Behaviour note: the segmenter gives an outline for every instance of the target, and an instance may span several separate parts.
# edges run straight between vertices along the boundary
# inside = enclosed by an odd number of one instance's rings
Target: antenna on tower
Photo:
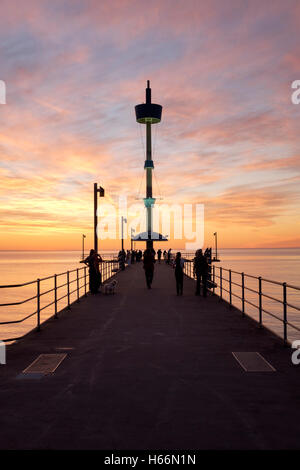
[[[151,104],[151,95],[150,80],[147,80],[146,96],[146,104]]]

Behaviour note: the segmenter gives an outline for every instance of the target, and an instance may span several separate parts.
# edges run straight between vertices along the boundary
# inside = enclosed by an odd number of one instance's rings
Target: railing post
[[[229,292],[230,308],[232,305],[232,276],[231,269],[229,269]]]
[[[67,294],[68,304],[67,308],[70,309],[70,284],[69,275],[69,271],[67,271]]]
[[[87,290],[86,285],[87,287],[86,279],[87,275],[86,277],[86,267],[84,267],[84,281],[85,295],[86,298],[87,294]]]
[[[57,318],[58,318],[57,313],[57,274],[55,274],[54,277],[54,317]]]
[[[215,294],[215,265],[213,265],[213,294]]]
[[[220,269],[220,300],[222,300],[222,267],[218,268]]]
[[[79,297],[79,270],[77,267],[77,280],[76,278],[77,282],[77,300],[78,304],[80,302]]]
[[[242,277],[242,315],[244,318],[245,314],[245,289],[244,276],[244,272],[241,273]]]
[[[40,329],[40,279],[37,279],[37,331],[40,331],[41,327]]]
[[[283,284],[283,316],[284,334],[284,344],[286,347],[288,343],[287,326],[287,286],[285,281]]]
[[[262,328],[262,278],[260,277],[258,278],[259,282],[259,327]]]

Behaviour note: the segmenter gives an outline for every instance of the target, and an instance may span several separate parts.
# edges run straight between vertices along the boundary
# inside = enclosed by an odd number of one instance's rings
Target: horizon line
[[[0,249],[0,253],[3,252],[42,252],[40,251],[47,252],[82,252],[82,249]],[[244,250],[267,249],[300,249],[300,246],[296,246],[294,247],[228,247],[218,248],[218,252],[220,250],[237,250],[239,249]],[[102,249],[104,250],[99,249],[98,251],[121,251],[119,250],[121,249],[118,248],[114,249]],[[172,250],[191,251],[191,252],[196,250],[188,250],[181,248],[171,248]],[[89,248],[84,251],[88,252],[90,250]],[[136,249],[140,249],[142,248],[138,248]],[[212,250],[215,251],[215,249]]]

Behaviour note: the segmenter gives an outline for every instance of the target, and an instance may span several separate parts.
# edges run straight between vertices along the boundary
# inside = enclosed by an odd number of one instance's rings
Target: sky
[[[213,233],[218,231],[219,247],[300,247],[299,199],[300,135],[300,106],[291,102],[291,83],[300,78],[300,2],[296,0],[213,0],[208,2],[200,0],[25,0],[1,0],[0,37],[0,79],[6,83],[6,104],[0,107],[0,250],[40,249],[61,250],[80,249],[82,233],[87,235],[86,246],[91,248],[93,233],[93,183],[97,182],[105,188],[106,197],[98,202],[117,203],[119,196],[127,196],[129,205],[144,196],[145,127],[136,123],[134,105],[144,102],[146,81],[151,80],[153,102],[163,105],[162,122],[153,127],[154,195],[165,204],[204,204],[205,246],[213,245]],[[120,241],[100,240],[99,249],[119,248]],[[183,241],[170,241],[172,247],[183,248]]]

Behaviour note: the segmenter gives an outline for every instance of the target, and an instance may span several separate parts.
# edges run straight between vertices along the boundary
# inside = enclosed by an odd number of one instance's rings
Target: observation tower
[[[146,159],[144,164],[144,168],[146,172],[146,197],[144,198],[144,202],[146,210],[146,225],[147,229],[146,231],[135,236],[132,240],[139,241],[146,241],[146,247],[151,249],[153,246],[153,241],[167,241],[167,238],[158,233],[152,231],[152,210],[155,203],[155,199],[152,192],[152,172],[154,168],[154,164],[152,158],[152,131],[151,126],[160,122],[162,113],[162,105],[152,103],[151,94],[150,81],[147,79],[146,98],[146,103],[135,105],[136,121],[140,124],[146,124]]]

